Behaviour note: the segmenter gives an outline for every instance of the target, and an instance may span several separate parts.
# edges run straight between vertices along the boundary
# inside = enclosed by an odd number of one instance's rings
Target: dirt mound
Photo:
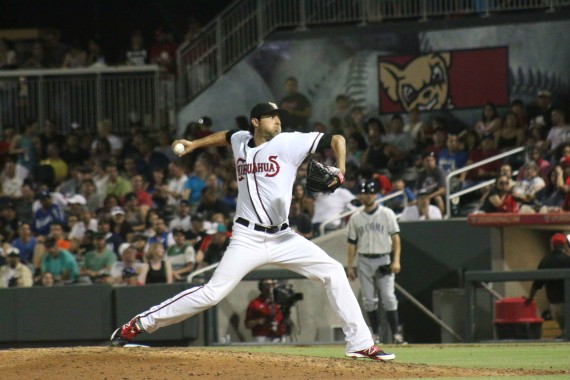
[[[525,376],[555,374],[555,371],[471,369],[392,362],[386,363],[363,360],[312,357],[209,350],[203,350],[196,348],[129,348],[78,347],[70,348],[15,349],[0,351],[0,373],[3,379],[129,379],[185,379],[193,377],[208,379],[314,379],[319,378],[366,379],[420,377],[454,377]]]

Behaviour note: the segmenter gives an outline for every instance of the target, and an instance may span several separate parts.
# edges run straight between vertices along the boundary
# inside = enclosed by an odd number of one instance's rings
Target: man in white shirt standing
[[[440,209],[436,206],[430,204],[430,199],[425,192],[420,192],[418,195],[416,204],[406,206],[400,215],[399,222],[408,221],[438,220],[440,220],[443,218]]]
[[[315,237],[319,235],[319,231],[321,224],[336,216],[337,216],[346,211],[358,208],[351,203],[356,198],[348,189],[341,187],[332,193],[315,193],[314,213],[311,221],[313,230],[313,236]],[[325,226],[325,232],[332,231],[338,229],[342,226],[342,220],[340,217],[338,220],[332,221]]]
[[[182,162],[176,160],[169,163],[169,171],[171,175],[167,185],[168,187],[168,205],[177,205],[182,198],[182,194],[184,189],[184,185],[188,178],[185,173],[184,168]]]

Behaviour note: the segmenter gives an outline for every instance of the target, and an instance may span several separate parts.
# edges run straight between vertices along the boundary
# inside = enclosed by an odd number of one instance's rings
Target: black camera
[[[294,292],[292,284],[279,284],[274,289],[274,298],[275,302],[279,305],[282,312],[287,317],[290,313],[290,308],[295,305],[298,301],[303,300],[303,293]]]

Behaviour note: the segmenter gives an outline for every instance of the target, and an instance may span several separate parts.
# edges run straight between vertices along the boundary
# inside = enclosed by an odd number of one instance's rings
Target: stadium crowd
[[[148,131],[134,122],[128,134],[118,136],[111,120],[99,120],[95,134],[74,130],[64,136],[58,133],[61,127],[50,121],[41,126],[31,119],[25,126],[4,126],[0,143],[0,242],[2,249],[0,256],[0,287],[78,283],[104,283],[139,285],[147,283],[185,281],[188,274],[220,260],[229,241],[237,193],[234,161],[226,148],[199,150],[181,159],[172,153],[173,130],[163,129]],[[315,122],[311,117],[311,100],[300,92],[297,78],[289,77],[284,84],[284,95],[278,104],[292,115],[284,126],[285,131],[320,131],[344,135],[347,142],[347,172],[345,186],[331,195],[309,194],[303,185],[307,166],[301,166],[292,194],[290,225],[307,238],[318,237],[322,223],[326,222],[325,231],[341,228],[344,220],[328,221],[343,212],[358,207],[353,191],[362,179],[376,179],[382,197],[398,191],[403,192],[384,203],[400,215],[400,221],[441,219],[446,212],[446,174],[518,147],[525,147],[523,153],[485,164],[452,178],[450,191],[465,189],[486,181],[495,183],[461,197],[461,201],[452,205],[451,215],[464,215],[470,212],[570,212],[570,130],[565,113],[546,90],[538,92],[535,104],[526,104],[517,99],[500,111],[491,102],[482,107],[480,120],[474,125],[466,126],[444,114],[423,114],[416,109],[401,115],[369,115],[347,95],[336,96],[329,120]],[[0,69],[59,67],[80,67],[105,63],[105,56],[94,38],[85,49],[63,44],[57,32],[50,32],[27,53],[19,56],[4,42],[0,42]],[[165,71],[174,72],[174,52],[177,46],[166,32],[157,29],[154,43],[146,50],[140,30],[132,32],[130,48],[125,50],[123,63],[136,65],[151,62],[159,64]],[[208,116],[190,123],[182,136],[190,140],[205,136],[217,130]],[[331,151],[319,151],[316,159],[334,165]],[[249,122],[246,116],[237,116],[233,128],[247,129]],[[189,42],[198,27],[192,26],[185,40]],[[16,276],[29,276],[29,281],[15,281]]]

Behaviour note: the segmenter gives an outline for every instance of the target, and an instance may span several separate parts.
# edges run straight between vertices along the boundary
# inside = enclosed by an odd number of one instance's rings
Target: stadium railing
[[[53,69],[0,71],[0,128],[12,127],[19,130],[31,120],[38,121],[41,127],[48,120],[55,123],[60,132],[65,133],[77,128],[83,131],[94,131],[99,120],[110,119],[116,132],[127,132],[130,125],[139,124],[146,129],[174,125],[175,102],[174,77],[160,72],[159,67],[155,65],[133,67],[101,67],[66,69]]]

